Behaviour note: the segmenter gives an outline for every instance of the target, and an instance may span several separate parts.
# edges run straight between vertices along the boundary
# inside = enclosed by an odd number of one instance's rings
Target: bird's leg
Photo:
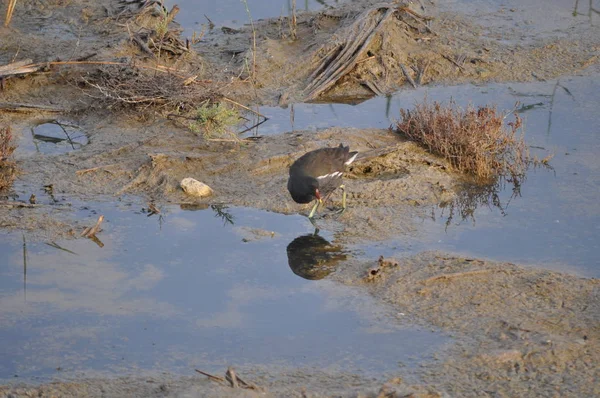
[[[322,204],[322,200],[320,199],[318,199],[310,212],[308,217],[311,221],[312,223],[312,220],[320,204]]]
[[[346,209],[346,196],[345,185],[340,185],[342,186],[338,187],[342,189],[342,209],[339,209],[335,214],[341,215]]]

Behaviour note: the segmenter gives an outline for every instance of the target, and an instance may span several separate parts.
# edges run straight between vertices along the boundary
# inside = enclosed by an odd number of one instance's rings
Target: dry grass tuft
[[[529,164],[535,161],[530,156],[522,134],[518,134],[522,124],[521,118],[515,114],[515,120],[504,124],[507,114],[499,113],[495,107],[485,106],[476,108],[470,105],[464,111],[452,100],[447,106],[436,102],[430,103],[424,101],[411,110],[400,109],[402,120],[397,123],[397,131],[422,145],[429,151],[447,159],[456,170],[474,176],[478,182],[495,183],[501,178],[506,178],[518,183],[524,176]]]
[[[221,97],[215,84],[209,82],[205,83],[196,82],[192,79],[165,72],[139,68],[132,65],[125,66],[107,66],[94,73],[83,77],[83,83],[94,90],[87,92],[88,95],[101,100],[102,104],[112,108],[116,107],[131,108],[142,111],[151,109],[154,111],[161,110],[165,113],[185,113],[193,111],[197,104],[208,100],[212,102],[217,100]]]
[[[0,191],[10,187],[16,176],[16,165],[12,158],[13,152],[17,148],[13,146],[12,130],[9,126],[0,128]]]

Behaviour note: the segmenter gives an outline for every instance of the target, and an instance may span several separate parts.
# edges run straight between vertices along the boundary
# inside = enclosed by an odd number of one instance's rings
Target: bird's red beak
[[[319,191],[317,188],[315,191],[315,195],[318,200],[321,200],[321,196]]]

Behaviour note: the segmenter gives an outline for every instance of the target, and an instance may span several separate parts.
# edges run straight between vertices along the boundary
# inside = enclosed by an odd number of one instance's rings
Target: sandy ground
[[[402,374],[383,386],[381,382],[345,374],[266,371],[249,371],[243,375],[263,388],[259,391],[235,389],[199,377],[185,378],[93,379],[31,387],[0,386],[0,396],[412,396],[417,397],[480,396],[599,396],[600,289],[598,281],[543,270],[437,253],[423,253],[414,257],[371,261],[348,260],[331,278],[345,284],[363,286],[366,293],[395,306],[415,323],[436,327],[455,336],[457,343],[439,354],[439,359],[412,375]],[[242,144],[206,141],[151,112],[142,118],[133,113],[93,107],[95,101],[73,82],[73,76],[87,73],[89,67],[80,65],[53,69],[35,75],[7,80],[0,94],[0,102],[36,103],[78,110],[62,117],[79,125],[91,141],[82,150],[50,157],[34,153],[19,156],[19,190],[34,193],[51,184],[55,197],[111,201],[123,195],[136,195],[159,206],[168,203],[191,204],[224,203],[290,213],[309,211],[291,202],[285,187],[288,166],[304,152],[325,145],[347,144],[362,154],[349,172],[348,195],[351,208],[340,217],[325,216],[317,221],[322,228],[335,231],[336,244],[366,243],[416,231],[413,219],[437,204],[452,202],[461,180],[444,162],[389,131],[341,129],[287,133]],[[369,76],[384,93],[407,85],[406,75],[396,65],[428,66],[421,84],[543,80],[577,72],[598,73],[599,27],[566,22],[558,15],[541,15],[555,30],[531,31],[531,20],[537,17],[534,9],[497,9],[474,18],[466,11],[444,3],[435,6],[427,2],[425,10],[415,10],[435,17],[428,28],[406,28],[406,21],[393,20],[383,30],[390,36],[377,44],[377,55],[359,65],[326,95],[326,99],[373,95],[362,83]],[[257,23],[256,83],[249,85],[245,57],[251,54],[251,32],[248,28],[232,34],[214,34],[194,47],[200,54],[169,61],[182,70],[197,71],[216,80],[232,80],[223,93],[247,104],[284,104],[304,99],[310,79],[310,66],[317,64],[323,51],[349,29],[370,3],[364,0],[324,14],[303,14],[298,20],[298,40],[281,39],[282,25],[276,20]],[[60,8],[61,2],[19,2],[11,28],[0,28],[0,64],[29,57],[36,62],[74,59],[96,53],[93,59],[118,60],[140,53],[130,41],[125,25],[112,17],[120,10],[118,1],[94,2],[75,0]],[[0,225],[5,231],[25,230],[41,239],[75,238],[84,227],[70,212],[67,203],[40,196],[36,208],[1,208]],[[22,135],[30,126],[54,116],[43,113],[1,113],[0,121]],[[192,176],[210,185],[217,193],[211,199],[195,200],[181,192],[179,180]],[[40,36],[40,26],[55,34]],[[339,205],[340,195],[332,197],[332,207]]]

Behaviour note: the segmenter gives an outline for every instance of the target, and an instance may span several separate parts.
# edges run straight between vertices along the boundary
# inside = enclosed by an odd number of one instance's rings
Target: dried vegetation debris
[[[11,126],[0,127],[0,191],[9,188],[16,177],[17,168],[12,156],[15,149]]]
[[[414,69],[409,70],[405,65],[409,60],[409,51],[414,46],[415,36],[432,32],[428,25],[429,18],[413,10],[407,3],[380,5],[366,10],[357,16],[351,25],[342,27],[322,46],[314,53],[310,67],[312,71],[307,80],[309,82],[305,90],[307,101],[314,100],[340,82],[343,78],[352,73],[355,80],[376,95],[380,95],[391,90],[389,83],[394,79],[396,83],[402,77],[416,86],[414,76],[420,82],[426,65],[415,63]]]
[[[144,55],[159,59],[166,58],[178,59],[185,54],[193,55],[190,50],[191,41],[181,39],[181,29],[173,23],[176,16],[180,10],[178,6],[174,4],[169,11],[162,1],[129,0],[121,0],[119,7],[119,11],[115,17],[117,21],[126,23],[129,28],[134,30],[130,33],[131,41],[137,45]],[[202,34],[198,37],[194,36],[192,41],[200,40]]]
[[[82,77],[83,84],[98,91],[87,94],[102,101],[102,103],[113,108],[130,106],[138,110],[153,107],[157,110],[163,109],[165,113],[190,111],[194,109],[196,103],[206,101],[217,101],[220,96],[214,84],[209,81],[196,81],[193,76],[181,76],[175,71],[164,68],[157,69],[138,66],[134,64],[120,65],[105,66]]]

